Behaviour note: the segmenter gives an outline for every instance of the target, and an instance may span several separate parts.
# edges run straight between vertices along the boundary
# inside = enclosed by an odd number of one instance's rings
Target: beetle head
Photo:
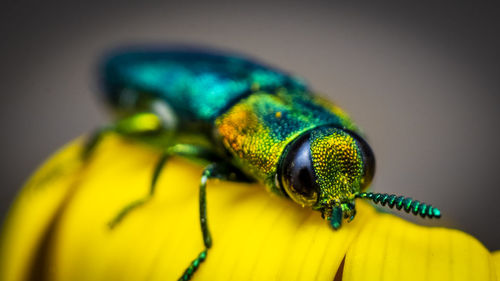
[[[354,200],[357,194],[367,188],[373,178],[375,163],[372,151],[366,142],[356,132],[334,127],[320,127],[310,131],[293,141],[288,147],[280,164],[279,177],[282,188],[291,199],[303,206],[308,206],[322,212],[322,216],[330,221],[331,226],[335,229],[339,228],[343,219],[352,220],[355,215]]]

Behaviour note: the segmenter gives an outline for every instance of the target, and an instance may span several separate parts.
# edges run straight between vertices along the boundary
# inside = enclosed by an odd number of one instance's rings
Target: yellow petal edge
[[[127,204],[147,194],[154,166],[159,156],[159,152],[115,136],[108,136],[98,147],[91,159],[85,163],[78,161],[82,145],[78,141],[68,146],[51,158],[30,179],[15,202],[4,225],[0,242],[0,280],[11,281],[36,279],[41,280],[175,280],[203,247],[198,215],[198,185],[202,167],[179,158],[172,159],[162,171],[154,199],[131,213],[113,230],[107,229],[107,223]],[[473,237],[457,230],[418,226],[391,215],[377,213],[367,202],[357,201],[357,217],[353,222],[343,225],[340,231],[333,231],[317,212],[302,208],[292,202],[267,193],[260,185],[210,181],[207,189],[208,219],[214,243],[206,260],[195,275],[193,280],[333,280],[345,256],[342,280],[496,280],[500,265],[498,252],[493,255]]]

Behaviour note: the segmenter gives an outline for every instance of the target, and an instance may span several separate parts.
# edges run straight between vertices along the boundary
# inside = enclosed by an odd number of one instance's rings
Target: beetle
[[[201,177],[199,191],[200,221],[205,249],[193,261],[181,276],[180,280],[189,280],[206,257],[212,243],[207,221],[206,200],[207,181],[214,178],[244,182],[256,181],[264,184],[268,191],[288,198],[300,205],[319,211],[333,229],[339,229],[343,221],[352,221],[356,215],[355,198],[370,199],[375,203],[429,218],[440,218],[439,209],[404,196],[367,192],[375,171],[375,159],[372,150],[351,118],[338,106],[314,94],[303,80],[290,74],[239,55],[193,48],[138,48],[116,51],[106,57],[100,66],[100,82],[107,101],[116,116],[116,122],[100,129],[90,137],[82,155],[87,159],[106,132],[112,132],[156,146],[163,152],[155,167],[148,195],[125,206],[109,223],[110,228],[115,227],[131,211],[147,202],[154,194],[158,177],[170,157],[178,155],[207,163]]]

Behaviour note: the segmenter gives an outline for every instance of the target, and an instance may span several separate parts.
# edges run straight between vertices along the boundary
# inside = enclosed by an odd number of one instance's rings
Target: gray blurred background
[[[186,43],[216,47],[249,54],[266,62],[305,77],[314,89],[340,104],[364,129],[375,152],[378,164],[374,187],[376,191],[403,194],[426,201],[440,207],[443,213],[442,221],[431,224],[450,226],[464,230],[476,236],[491,250],[500,249],[500,223],[499,140],[500,19],[498,7],[481,5],[435,4],[417,5],[385,4],[356,6],[349,3],[334,4],[305,1],[288,1],[268,3],[254,0],[243,3],[206,1],[202,3],[165,1],[151,6],[123,4],[125,1],[87,1],[83,3],[34,1],[3,1],[0,5],[0,80],[1,90],[0,117],[2,136],[0,140],[1,160],[0,219],[4,217],[9,205],[23,182],[41,162],[62,145],[108,121],[108,115],[96,89],[94,69],[97,57],[104,51],[125,44],[151,44]]]

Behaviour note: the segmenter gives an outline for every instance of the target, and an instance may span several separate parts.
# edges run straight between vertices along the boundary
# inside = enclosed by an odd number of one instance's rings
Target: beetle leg
[[[207,216],[207,211],[206,207],[207,203],[206,196],[206,192],[207,180],[217,178],[219,179],[242,182],[251,182],[251,180],[244,175],[237,169],[233,166],[224,162],[219,163],[212,163],[205,168],[200,179],[199,194],[199,204],[200,222],[205,249],[194,259],[178,280],[189,280],[193,275],[203,261],[206,259],[208,251],[212,245],[212,240],[208,225]]]
[[[142,112],[123,118],[115,123],[101,128],[95,131],[89,138],[84,146],[82,156],[84,160],[89,158],[92,153],[106,134],[110,132],[114,132],[126,136],[136,137],[151,134],[155,134],[161,132],[169,132],[170,130],[164,126],[162,119],[155,113],[149,112]]]
[[[167,148],[163,153],[155,166],[149,192],[145,197],[134,201],[125,206],[108,224],[109,228],[114,228],[117,224],[123,220],[123,218],[133,210],[147,203],[154,195],[158,179],[162,170],[169,158],[175,155],[193,159],[208,161],[214,161],[219,159],[217,155],[210,150],[206,148],[189,144],[177,144]]]
[[[82,155],[81,156],[84,161],[90,158],[90,157],[95,150],[98,145],[101,141],[105,134],[112,131],[112,127],[103,127],[96,130],[87,138],[83,147]]]
[[[163,153],[155,166],[149,192],[146,197],[134,201],[125,206],[108,224],[109,228],[113,228],[130,212],[136,208],[142,205],[148,201],[153,197],[156,186],[157,181],[159,177],[161,171],[167,161],[172,155],[168,153]]]

